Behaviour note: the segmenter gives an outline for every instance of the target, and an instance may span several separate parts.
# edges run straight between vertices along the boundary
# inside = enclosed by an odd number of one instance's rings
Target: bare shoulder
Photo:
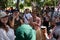
[[[39,20],[41,20],[41,18],[39,17],[36,18]]]

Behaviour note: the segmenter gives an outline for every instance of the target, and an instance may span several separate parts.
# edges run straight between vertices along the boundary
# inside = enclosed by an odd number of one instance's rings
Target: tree
[[[31,6],[31,0],[24,0],[25,2],[26,7],[27,6]]]
[[[13,0],[7,0],[7,7],[12,7],[13,5]]]
[[[19,0],[17,0],[16,7],[19,11]]]
[[[5,9],[7,0],[0,0],[0,8]]]
[[[52,6],[53,5],[53,1],[49,0],[51,1],[45,1],[44,3],[44,7],[45,5]]]
[[[24,5],[22,4],[20,4],[20,9],[23,9],[24,7]]]
[[[60,2],[60,0],[57,0],[57,6]]]

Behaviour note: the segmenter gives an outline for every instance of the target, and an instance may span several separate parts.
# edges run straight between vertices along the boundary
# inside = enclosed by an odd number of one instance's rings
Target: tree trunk
[[[17,0],[16,7],[16,9],[20,10],[19,9],[19,0]]]

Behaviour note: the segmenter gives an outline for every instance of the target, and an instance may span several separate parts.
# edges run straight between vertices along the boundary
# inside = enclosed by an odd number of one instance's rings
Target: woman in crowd
[[[42,36],[43,34],[42,38],[44,39],[41,40],[49,40],[49,37],[47,33],[47,29],[46,26],[41,26]]]
[[[22,17],[20,16],[20,12],[18,10],[14,9],[12,16],[9,17],[10,21],[9,19],[10,26],[14,28],[14,29],[18,28],[18,25],[19,27],[22,23],[22,19],[21,21]]]
[[[41,24],[41,20],[37,15],[37,10],[35,8],[32,12],[32,17],[30,21],[29,19],[30,23],[30,24],[33,28],[34,29],[36,30],[36,40],[42,40],[42,33],[40,28]]]
[[[11,28],[9,28],[11,27],[7,25],[8,19],[8,15],[3,11],[1,11],[0,14],[0,40],[15,40],[14,30]]]

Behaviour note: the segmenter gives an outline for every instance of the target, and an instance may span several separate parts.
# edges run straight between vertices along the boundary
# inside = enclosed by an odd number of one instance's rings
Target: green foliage
[[[23,9],[24,7],[24,5],[22,4],[20,4],[20,9]]]
[[[30,3],[32,1],[30,0],[24,0],[26,4],[27,3]]]
[[[31,0],[24,0],[25,2],[26,7],[27,6],[31,6]]]
[[[46,0],[43,2],[40,1],[42,0],[24,0],[25,3],[24,5],[20,3],[20,5],[19,5],[21,9],[24,8],[25,4],[26,6],[31,6],[31,2],[33,1],[36,2],[39,7],[47,5],[50,6],[54,5],[52,6],[56,6],[58,2],[58,0]],[[16,4],[17,3],[13,3],[13,0],[0,0],[0,7],[4,8],[7,7],[14,6],[15,8]]]
[[[4,8],[3,9],[7,6],[6,5],[7,0],[0,0],[0,8]]]
[[[56,0],[45,0],[44,4],[42,5],[46,6],[44,5],[52,6],[56,6],[58,1]]]
[[[27,3],[27,6],[31,6],[31,3]]]
[[[45,5],[52,6],[53,4],[53,2],[51,1],[48,1],[44,2],[44,7]]]
[[[8,0],[7,3],[7,7],[9,7],[13,6],[13,0]]]

